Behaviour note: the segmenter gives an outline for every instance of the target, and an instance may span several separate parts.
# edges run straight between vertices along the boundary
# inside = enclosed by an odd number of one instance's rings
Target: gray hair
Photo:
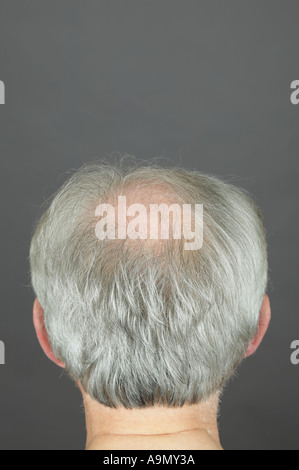
[[[71,176],[58,191],[38,223],[31,243],[30,258],[33,288],[44,310],[44,321],[51,346],[57,358],[64,362],[71,377],[80,382],[87,393],[101,404],[110,407],[141,408],[157,404],[176,407],[199,403],[218,391],[231,376],[244,357],[247,348],[257,329],[260,309],[267,284],[267,251],[262,217],[253,199],[244,191],[215,177],[179,168],[166,168],[152,163],[127,167],[99,162],[85,166]],[[176,239],[151,245],[140,241],[124,240],[99,240],[95,235],[96,218],[95,209],[100,202],[112,201],[116,196],[133,190],[133,197],[144,195],[150,186],[159,193],[164,187],[164,197],[190,204],[204,204],[204,246],[198,251],[184,252],[182,243]]]

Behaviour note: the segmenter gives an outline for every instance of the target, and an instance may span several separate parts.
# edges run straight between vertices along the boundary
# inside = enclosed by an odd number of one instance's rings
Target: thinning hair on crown
[[[201,402],[220,390],[242,360],[258,326],[259,313],[267,285],[267,251],[262,217],[253,199],[244,191],[215,177],[176,167],[164,167],[155,163],[127,164],[122,161],[115,164],[98,162],[83,167],[72,175],[57,192],[38,222],[31,244],[30,257],[32,286],[44,310],[44,321],[51,346],[57,358],[64,362],[71,377],[82,384],[83,388],[93,399],[108,407],[140,408],[157,405],[178,407]],[[145,240],[99,240],[95,234],[96,223],[95,210],[100,203],[114,203],[118,195],[127,195],[129,200],[139,203],[173,202],[204,205],[203,247],[199,250],[185,251],[181,240],[159,240],[149,243]]]

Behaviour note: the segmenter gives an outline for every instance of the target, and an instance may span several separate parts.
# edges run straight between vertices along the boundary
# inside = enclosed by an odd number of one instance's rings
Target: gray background
[[[44,357],[35,338],[31,317],[33,295],[29,287],[28,252],[32,228],[42,202],[63,182],[67,170],[101,157],[112,158],[115,154],[131,153],[139,158],[164,157],[186,167],[227,177],[254,193],[263,211],[268,234],[271,282],[269,288],[273,314],[271,327],[257,355],[245,362],[223,396],[220,425],[222,443],[226,449],[299,449],[299,389],[299,367],[290,363],[290,343],[299,337],[298,306],[298,193],[299,107],[290,103],[290,83],[299,78],[298,44],[299,36],[299,0],[71,0],[0,0],[0,78],[6,84],[6,104],[0,107],[1,202],[1,299],[0,338],[6,345],[6,366],[0,366],[0,448],[5,449],[83,449],[85,436],[84,418],[80,395],[68,378]]]

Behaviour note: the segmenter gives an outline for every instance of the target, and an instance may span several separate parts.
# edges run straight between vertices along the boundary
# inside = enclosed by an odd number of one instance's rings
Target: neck
[[[86,450],[107,449],[167,449],[166,445],[170,449],[221,449],[217,423],[217,416],[219,393],[208,401],[195,405],[186,405],[180,408],[169,408],[162,406],[156,406],[142,409],[108,408],[92,400],[84,391],[83,396],[86,417],[87,439]]]

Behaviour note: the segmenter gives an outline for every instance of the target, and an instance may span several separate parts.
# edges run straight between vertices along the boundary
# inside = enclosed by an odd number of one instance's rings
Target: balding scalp
[[[100,403],[112,407],[139,408],[156,404],[175,406],[198,403],[219,390],[241,361],[258,325],[259,312],[267,284],[267,253],[264,229],[260,213],[252,198],[238,188],[215,177],[178,168],[166,168],[152,164],[126,168],[116,165],[99,163],[85,166],[71,177],[59,190],[39,221],[32,240],[30,257],[33,288],[44,310],[44,320],[53,352],[63,362],[72,378],[80,382],[87,393]],[[152,204],[167,203],[202,205],[204,210],[203,227],[203,243],[200,250],[185,251],[183,239],[170,239],[147,244],[146,240],[116,239],[99,239],[96,235],[96,226],[99,220],[95,212],[99,204],[110,203],[115,204],[119,195],[127,195],[130,203]]]

